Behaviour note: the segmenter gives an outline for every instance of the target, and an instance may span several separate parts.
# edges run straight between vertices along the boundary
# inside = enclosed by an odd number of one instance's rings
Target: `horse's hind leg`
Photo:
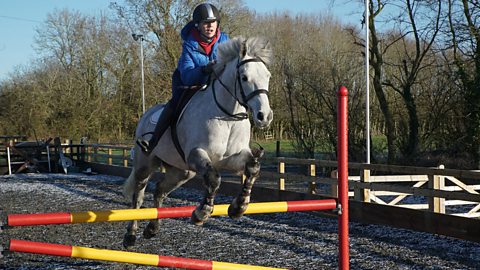
[[[213,210],[215,197],[221,182],[221,178],[217,170],[212,166],[211,161],[206,151],[200,148],[196,148],[189,153],[188,159],[188,163],[190,167],[194,169],[197,173],[203,176],[204,180],[204,185],[206,188],[206,193],[203,200],[197,207],[192,214],[191,219],[193,223],[197,225],[201,225],[210,217]]]
[[[250,194],[254,183],[258,177],[260,172],[260,164],[258,161],[259,156],[252,156],[250,160],[246,162],[244,172],[246,176],[241,193],[233,200],[228,209],[228,215],[233,219],[237,219],[242,217],[247,208],[250,201]]]
[[[158,208],[162,206],[164,199],[173,191],[195,176],[195,173],[191,171],[178,169],[167,164],[164,164],[166,171],[165,178],[158,181],[156,185],[156,189],[154,195],[154,207]],[[145,229],[143,233],[144,238],[148,239],[155,236],[159,229],[160,223],[160,219],[156,219],[150,221]]]
[[[136,168],[134,166],[130,175],[126,181],[124,185],[124,194],[127,198],[131,198],[132,208],[135,209],[139,209],[143,203],[144,193],[149,179],[151,174],[151,170],[144,167],[140,168]],[[138,221],[134,220],[130,221],[127,227],[127,232],[124,237],[123,243],[124,247],[128,249],[135,245],[136,237],[136,232],[138,229]]]

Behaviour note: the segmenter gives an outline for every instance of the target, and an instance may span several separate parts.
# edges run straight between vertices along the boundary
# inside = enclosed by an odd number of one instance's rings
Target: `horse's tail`
[[[132,168],[131,172],[129,176],[126,180],[123,185],[123,194],[127,200],[132,200],[133,195],[134,195],[136,183],[135,178],[135,170]]]

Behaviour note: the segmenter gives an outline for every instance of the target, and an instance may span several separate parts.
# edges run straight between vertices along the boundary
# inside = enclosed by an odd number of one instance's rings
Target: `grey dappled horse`
[[[269,80],[271,75],[266,66],[271,60],[272,52],[267,41],[260,38],[245,39],[240,37],[219,45],[217,63],[214,68],[215,79],[205,90],[199,91],[193,96],[181,115],[176,125],[179,143],[185,155],[184,159],[176,149],[169,128],[164,134],[157,146],[149,156],[145,155],[138,146],[135,146],[132,172],[124,184],[124,193],[127,198],[132,199],[132,207],[137,210],[142,204],[146,185],[152,173],[162,164],[165,168],[165,178],[158,181],[154,195],[154,207],[161,207],[163,200],[172,192],[197,174],[203,176],[206,193],[204,198],[192,213],[192,223],[202,224],[210,217],[214,204],[214,198],[220,185],[220,171],[224,170],[247,175],[242,189],[228,208],[229,217],[238,218],[242,216],[248,205],[252,186],[259,174],[260,166],[258,158],[264,153],[260,150],[253,150],[249,147],[251,127],[248,117],[248,110],[252,111],[254,124],[260,128],[268,127],[274,116],[269,104],[268,93]],[[154,127],[151,119],[157,117],[162,105],[157,105],[146,112],[141,118],[136,130],[137,138],[149,133]],[[124,246],[128,248],[134,245],[138,228],[137,221],[130,221],[124,240]],[[143,232],[145,238],[152,238],[159,229],[159,220],[151,220]]]

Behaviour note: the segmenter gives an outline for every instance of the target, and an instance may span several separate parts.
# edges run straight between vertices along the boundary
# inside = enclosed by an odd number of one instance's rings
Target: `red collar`
[[[207,55],[210,55],[213,46],[219,38],[220,34],[220,30],[221,29],[217,28],[217,31],[211,42],[209,43],[203,40],[200,33],[197,28],[192,28],[192,34],[195,39],[199,44],[200,47],[204,50]]]

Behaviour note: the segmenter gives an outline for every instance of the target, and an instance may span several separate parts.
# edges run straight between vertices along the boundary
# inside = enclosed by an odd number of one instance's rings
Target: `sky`
[[[28,65],[35,57],[35,52],[33,48],[34,40],[36,33],[36,29],[40,28],[47,17],[47,14],[66,8],[73,11],[78,11],[83,14],[90,15],[97,15],[111,12],[108,7],[113,0],[3,0],[0,7],[0,80],[6,79],[9,73],[13,72],[18,68]],[[358,2],[350,0],[243,0],[247,7],[259,13],[267,13],[288,11],[292,14],[304,13],[309,14],[320,14],[330,13],[343,22],[355,23],[361,21],[361,7]]]

